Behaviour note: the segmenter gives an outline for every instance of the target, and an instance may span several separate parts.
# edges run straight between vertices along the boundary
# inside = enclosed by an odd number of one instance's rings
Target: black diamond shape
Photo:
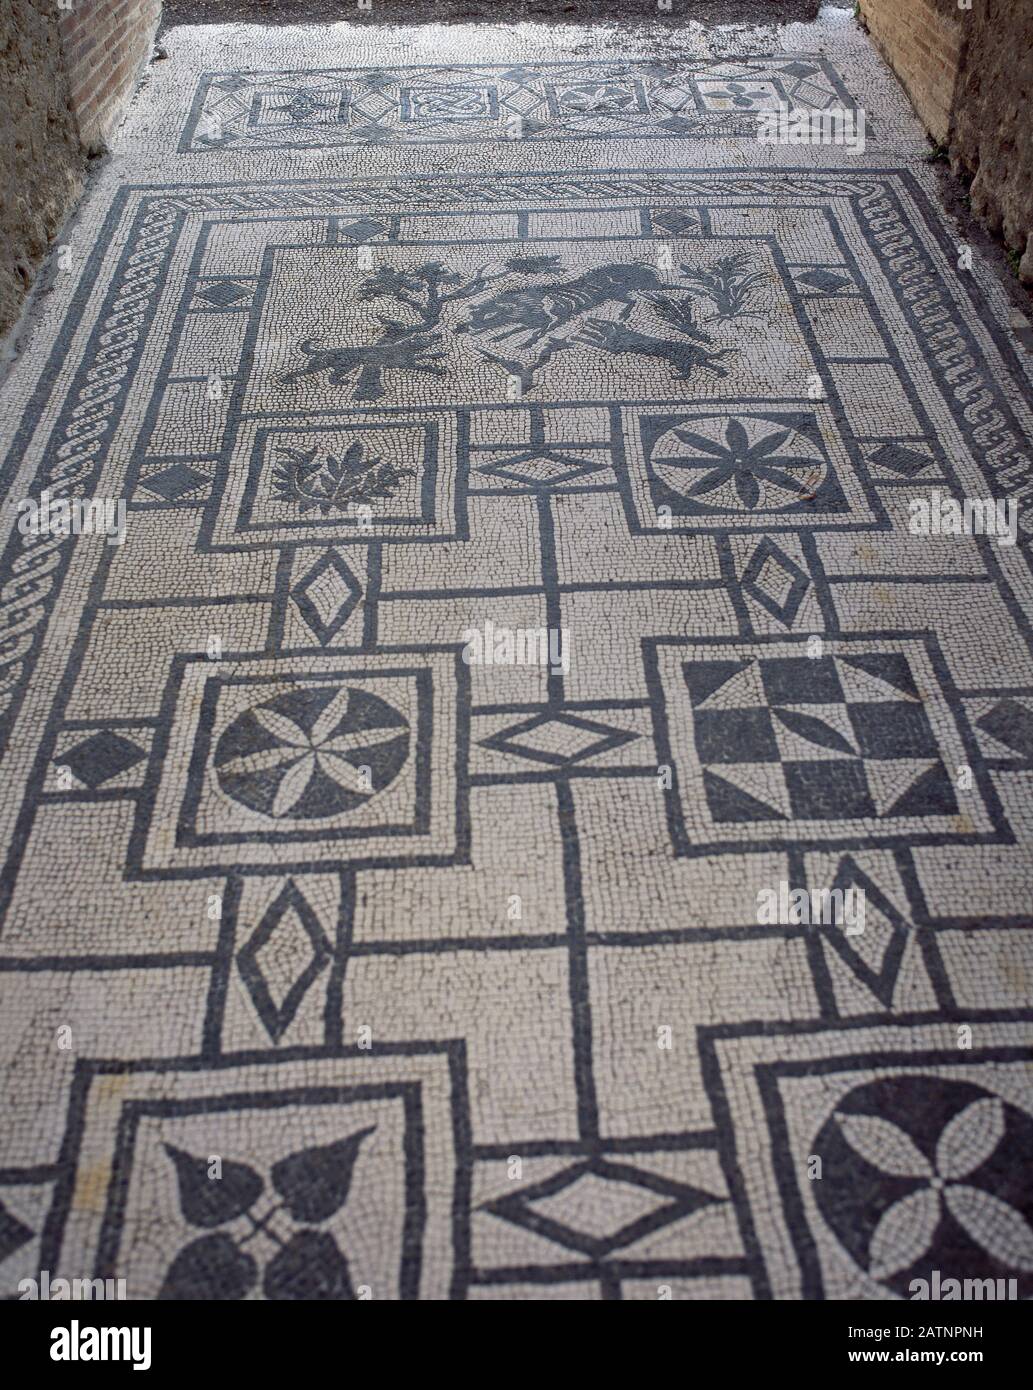
[[[848,967],[872,992],[887,1009],[891,1008],[908,935],[908,924],[887,897],[870,877],[862,872],[850,856],[845,856],[839,863],[831,889],[845,892],[851,888],[859,889],[867,906],[876,908],[886,922],[886,935],[877,970],[862,954],[839,924],[819,924],[814,928],[836,952]],[[876,929],[869,919],[863,939],[870,949]]]
[[[578,1162],[543,1181],[484,1205],[482,1209],[593,1259],[601,1259],[615,1250],[625,1247],[663,1227],[721,1199],[707,1192],[622,1163],[602,1158],[595,1158]],[[601,1236],[583,1230],[535,1209],[534,1204],[557,1195],[587,1178],[640,1188],[657,1196],[658,1204],[654,1210]]]
[[[662,235],[669,236],[675,236],[687,232],[700,231],[700,222],[698,217],[690,215],[677,211],[670,211],[652,215],[653,230],[659,230]]]
[[[324,554],[292,589],[291,594],[304,620],[324,647],[338,633],[352,613],[362,594],[361,586],[347,564],[336,552],[331,550]],[[338,577],[347,591],[347,595],[329,619],[325,619],[308,592],[331,572]]]
[[[63,754],[55,761],[60,765],[67,765],[78,780],[92,790],[133,767],[146,756],[136,744],[109,730],[102,730],[92,735]]]
[[[906,477],[912,477],[928,467],[932,461],[930,457],[896,443],[886,443],[870,455],[870,461],[882,467]]]
[[[177,500],[209,481],[208,476],[180,462],[141,481],[140,486],[145,490],[151,492],[167,501]]]
[[[555,714],[547,712],[515,724],[481,741],[482,746],[553,766],[568,766],[590,759],[639,737],[636,733],[615,729],[599,722],[565,713]],[[534,748],[533,740],[526,737],[547,726],[560,726],[599,736],[570,753],[560,753],[548,748]]]
[[[793,62],[778,69],[782,72],[792,76],[799,77],[809,76],[818,70],[812,65],[797,62]]]
[[[251,293],[250,288],[244,287],[230,280],[223,280],[197,291],[197,296],[221,307],[228,307],[229,305],[248,298]]]
[[[501,462],[477,466],[477,472],[489,476],[500,477],[532,489],[556,487],[602,470],[605,465],[586,459],[581,459],[543,448],[529,450],[519,454],[506,456]],[[541,468],[535,470],[536,463],[553,469],[551,475]]]
[[[797,277],[797,282],[811,287],[825,293],[830,293],[843,288],[851,287],[853,282],[847,277],[833,273],[823,269],[818,269],[804,273]]]
[[[385,228],[383,224],[368,218],[364,218],[340,227],[338,231],[354,242],[367,241],[373,237],[384,232]]]

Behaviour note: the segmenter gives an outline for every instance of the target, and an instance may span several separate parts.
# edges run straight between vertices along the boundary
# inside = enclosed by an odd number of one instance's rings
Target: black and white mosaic
[[[522,48],[512,63],[304,68],[205,74],[161,179],[128,158],[89,205],[89,248],[8,385],[7,496],[124,499],[125,538],[11,528],[0,570],[0,714],[4,735],[0,1062],[11,1093],[0,1149],[0,1281],[7,1297],[25,1275],[127,1279],[131,1298],[904,1298],[914,1278],[1014,1279],[1031,1294],[1030,1092],[1033,695],[1029,372],[983,283],[963,274],[923,176],[809,149],[776,168],[742,139],[771,105],[848,105],[855,75],[812,55],[542,63]],[[1018,499],[1017,541],[913,534],[909,499],[940,495]],[[760,916],[757,895],[782,889],[863,891],[865,930]],[[377,174],[302,163],[306,149],[437,143],[459,146],[465,172],[441,172],[406,148]],[[605,140],[596,169],[559,164],[555,141]]]
[[[499,139],[578,140],[595,138],[684,139],[706,136],[756,138],[757,115],[783,107],[819,112],[834,109],[855,109],[838,73],[820,53],[791,53],[739,59],[541,62],[479,65],[467,64],[297,70],[274,72],[211,72],[201,77],[179,148],[186,152],[250,149],[308,149],[339,146],[436,143],[467,144]]]

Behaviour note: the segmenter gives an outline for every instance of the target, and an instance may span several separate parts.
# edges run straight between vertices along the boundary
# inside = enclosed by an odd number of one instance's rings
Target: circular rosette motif
[[[618,111],[633,108],[635,101],[634,95],[627,87],[615,83],[602,82],[583,84],[570,88],[563,93],[562,104],[565,109],[584,113]]]
[[[828,464],[818,443],[791,425],[781,425],[777,421],[747,416],[740,418],[705,418],[671,428],[658,439],[651,461],[653,472],[674,494],[696,504],[701,509],[755,513],[784,510],[817,494],[828,474]]]
[[[348,687],[299,687],[253,706],[238,715],[219,738],[214,755],[214,772],[221,790],[235,801],[260,814],[279,820],[325,819],[359,807],[393,782],[409,757],[410,731],[408,720],[385,700],[364,690]]]
[[[1019,1299],[1033,1294],[1033,1193],[1029,1181],[1029,1156],[1033,1151],[1033,1116],[977,1085],[929,1075],[904,1075],[881,1079],[855,1088],[844,1097],[817,1136],[814,1152],[822,1158],[822,1178],[811,1185],[815,1200],[826,1222],[855,1262],[873,1278],[907,1299],[913,1279],[932,1281],[935,1270],[942,1280],[1016,1280]]]

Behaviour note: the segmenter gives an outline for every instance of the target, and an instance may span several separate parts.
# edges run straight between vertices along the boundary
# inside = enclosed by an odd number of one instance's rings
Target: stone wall
[[[1033,286],[1033,0],[973,0],[973,9],[965,20],[970,27],[966,60],[960,72],[954,100],[955,113],[949,140],[949,149],[953,171],[972,179],[970,192],[973,211],[1020,256],[1019,273],[1025,283]]]
[[[6,331],[14,321],[39,262],[81,188],[84,163],[61,51],[56,0],[0,0],[0,86],[5,94],[0,106],[0,332]]]
[[[0,0],[0,86],[5,96],[0,105],[0,335],[12,326],[42,258],[82,188],[86,155],[100,152],[121,118],[142,68],[150,56],[161,8],[160,0]]]
[[[1020,258],[1019,273],[1025,284],[1033,284],[1033,0],[860,0],[860,14],[878,48],[897,74],[932,139],[948,151],[953,171],[971,183],[972,210]]]

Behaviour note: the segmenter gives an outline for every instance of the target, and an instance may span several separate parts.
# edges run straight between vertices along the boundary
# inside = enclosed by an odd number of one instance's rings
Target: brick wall
[[[161,11],[161,0],[57,0],[61,44],[71,92],[71,103],[86,150],[102,149],[114,128],[118,125],[143,66],[149,60]]]
[[[954,0],[860,0],[860,11],[876,44],[905,87],[919,117],[935,141],[941,145],[947,142],[951,121],[953,97],[962,61],[966,38],[965,13]]]
[[[1014,252],[1019,277],[1033,287],[1033,19],[1033,0],[873,0],[860,0],[860,12],[874,41],[900,79],[930,136],[948,151],[952,169],[970,184],[971,210]]]

